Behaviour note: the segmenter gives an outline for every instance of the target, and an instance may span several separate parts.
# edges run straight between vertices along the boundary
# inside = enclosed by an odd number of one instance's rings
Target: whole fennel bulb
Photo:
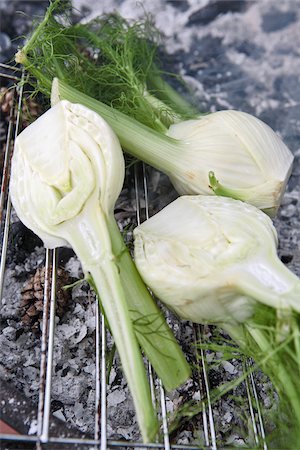
[[[187,171],[183,173],[169,176],[179,194],[197,194],[210,195],[212,190],[219,195],[226,196],[242,200],[254,205],[274,215],[278,207],[292,168],[293,157],[291,152],[271,128],[262,121],[247,113],[232,110],[228,110],[209,114],[198,119],[185,121],[170,126],[167,135],[185,143],[186,148],[182,160],[182,165]],[[213,176],[209,176],[209,184],[207,176],[212,172],[218,178],[219,182],[215,181]]]
[[[154,410],[139,344],[144,348],[147,355],[169,389],[174,388],[189,376],[190,371],[182,353],[153,300],[141,280],[123,242],[113,215],[114,206],[123,184],[124,176],[124,161],[120,145],[114,133],[108,125],[98,114],[79,104],[62,101],[50,109],[27,128],[17,137],[12,162],[10,189],[12,202],[20,219],[42,239],[46,247],[51,248],[67,245],[72,247],[81,261],[84,272],[99,295],[104,312],[115,341],[133,399],[143,439],[146,443],[154,438],[157,428],[157,418]],[[154,334],[159,325],[161,333]],[[149,334],[153,336],[149,344]],[[162,348],[162,352],[157,351],[157,347]],[[152,319],[146,322],[149,315]]]
[[[179,198],[134,230],[135,244],[134,252],[136,264],[143,278],[159,299],[183,318],[199,323],[217,324],[227,331],[237,343],[242,352],[255,360],[272,381],[280,397],[280,425],[275,443],[275,448],[296,449],[300,441],[300,392],[299,388],[300,370],[300,279],[286,268],[276,255],[277,235],[270,218],[251,205],[226,197],[185,196]]]

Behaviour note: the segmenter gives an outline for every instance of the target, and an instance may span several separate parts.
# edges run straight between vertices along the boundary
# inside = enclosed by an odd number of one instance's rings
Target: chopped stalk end
[[[229,189],[222,185],[216,177],[214,172],[213,171],[209,171],[208,175],[209,179],[209,186],[217,196],[230,197],[235,199],[239,199],[239,196],[234,193],[233,190]]]
[[[209,171],[208,175],[209,179],[209,183],[210,183],[209,187],[215,192],[218,188],[219,186],[219,182],[215,176],[214,172],[213,171]]]
[[[15,55],[15,62],[18,64],[26,65],[27,59],[26,55],[24,51],[24,50],[20,49],[22,50],[18,50],[18,51]]]

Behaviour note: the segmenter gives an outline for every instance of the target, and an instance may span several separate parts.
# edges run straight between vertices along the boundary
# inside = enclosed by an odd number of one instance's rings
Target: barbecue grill
[[[19,223],[9,199],[10,164],[15,138],[24,126],[22,107],[27,101],[27,86],[22,84],[25,74],[11,63],[3,64],[15,53],[12,45],[12,54],[0,61],[1,82],[10,88],[9,112],[0,121],[0,145],[5,140],[0,162],[2,173],[0,209],[2,248],[0,267],[0,292],[2,317],[0,333],[0,343],[3,358],[0,370],[1,412],[0,446],[2,450],[16,449],[73,449],[85,450],[113,448],[163,449],[167,450],[253,448],[267,450],[269,437],[276,426],[272,420],[272,412],[277,409],[277,397],[270,383],[251,361],[243,359],[234,349],[228,338],[213,327],[197,326],[179,320],[162,307],[167,320],[193,367],[193,377],[182,387],[171,393],[165,392],[151,365],[147,367],[152,396],[161,425],[156,441],[146,445],[141,441],[129,392],[121,372],[118,357],[113,351],[113,342],[93,293],[84,283],[71,288],[73,302],[66,304],[64,316],[58,318],[59,271],[61,267],[77,280],[81,276],[80,267],[74,255],[64,250],[51,251],[43,249],[39,241],[22,228],[21,245],[15,231]],[[173,65],[180,69],[193,89],[201,110],[234,108],[253,113],[282,133],[282,137],[295,154],[294,170],[275,225],[279,233],[281,259],[299,276],[299,180],[299,76],[297,53],[300,43],[295,1],[283,0],[275,7],[271,0],[265,2],[197,0],[158,0],[147,4],[153,12],[157,6],[159,23],[167,37],[174,32],[174,39],[167,39]],[[130,244],[132,228],[173,200],[175,194],[166,177],[142,163],[136,163],[127,169],[127,180],[115,212],[124,236]],[[22,322],[18,307],[22,290],[29,277],[44,266],[45,271],[41,319],[38,315],[36,334]],[[16,1],[0,0],[0,11],[15,18],[9,11],[24,5],[24,11],[42,14],[47,2]],[[232,359],[227,360],[222,354],[211,350],[207,344],[222,339],[232,350]],[[0,34],[0,48],[5,47],[9,31],[3,28]],[[111,5],[132,7],[130,1],[111,0]],[[22,35],[25,31],[16,19],[15,31]],[[19,245],[27,247],[20,257]],[[92,8],[98,3],[85,0]],[[225,387],[223,395],[219,395],[220,386]],[[178,29],[183,28],[183,37],[178,35]]]
[[[2,449],[20,448],[51,449],[61,448],[100,449],[125,447],[130,448],[197,449],[201,448],[222,449],[224,444],[219,442],[218,430],[215,418],[215,408],[212,402],[208,374],[212,364],[210,354],[201,347],[195,346],[194,361],[197,366],[196,374],[198,390],[193,396],[198,399],[199,412],[194,420],[197,425],[201,442],[179,443],[171,439],[169,431],[168,402],[171,401],[149,365],[148,370],[153,400],[158,406],[158,414],[161,420],[161,436],[158,441],[146,445],[137,440],[111,440],[108,435],[109,421],[107,411],[107,332],[102,314],[99,309],[98,302],[94,301],[95,339],[94,351],[95,355],[94,434],[84,433],[60,420],[51,413],[54,343],[56,323],[55,316],[57,260],[57,252],[53,250],[45,250],[45,284],[44,288],[42,330],[40,342],[40,359],[38,404],[36,410],[11,383],[2,385],[2,394],[3,418],[10,426],[19,430],[16,434],[1,433]],[[6,141],[1,192],[1,210],[3,233],[0,279],[0,288],[2,296],[6,271],[6,259],[12,215],[12,208],[9,196],[8,187],[10,164],[13,148],[13,142],[20,129],[20,112],[22,108],[23,86],[14,84],[14,100],[11,108]],[[261,405],[253,371],[249,369],[252,361],[248,361],[244,380],[245,402],[253,443],[258,448],[267,449]],[[134,167],[133,174],[137,224],[149,217],[149,191],[148,170],[143,163]],[[2,65],[6,72],[3,76],[17,83],[24,75],[14,67]],[[203,326],[193,326],[193,342],[203,342],[205,331]],[[33,430],[22,424],[29,416],[35,425]]]

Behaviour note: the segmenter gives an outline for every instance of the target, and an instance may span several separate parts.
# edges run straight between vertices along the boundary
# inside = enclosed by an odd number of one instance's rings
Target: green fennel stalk
[[[131,319],[134,325],[134,329],[140,344],[167,391],[174,389],[184,382],[190,375],[190,369],[181,350],[169,328],[160,310],[154,301],[141,278],[125,245],[114,217],[110,217],[108,223],[108,228],[114,254],[117,255],[116,261],[126,298]]]
[[[143,362],[140,356],[140,349],[137,339],[136,331],[132,320],[132,316],[129,310],[124,288],[116,261],[117,257],[112,246],[106,219],[103,215],[101,208],[94,210],[94,223],[87,225],[85,231],[96,240],[101,235],[102,254],[100,259],[91,256],[91,248],[86,245],[86,235],[78,225],[71,226],[67,234],[69,242],[82,263],[85,273],[92,277],[94,284],[119,353],[122,366],[134,403],[138,421],[144,442],[152,442],[157,432],[157,421],[154,410],[151,406],[151,401],[148,381],[146,376]],[[154,360],[158,350],[153,349]],[[147,331],[147,323],[142,331]]]

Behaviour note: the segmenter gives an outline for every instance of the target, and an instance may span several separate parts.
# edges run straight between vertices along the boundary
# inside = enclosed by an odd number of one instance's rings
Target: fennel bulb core
[[[137,267],[145,281],[157,296],[181,317],[200,323],[218,323],[243,322],[252,316],[256,302],[261,302],[269,306],[300,311],[299,290],[300,280],[285,268],[276,255],[277,238],[275,230],[269,217],[253,206],[240,201],[224,197],[198,196],[185,196],[179,198],[134,230],[135,242],[135,259]]]
[[[11,194],[13,203],[21,220],[41,237],[46,247],[51,248],[68,243],[68,233],[63,223],[72,219],[78,220],[78,215],[85,216],[84,208],[90,209],[89,204],[100,203],[105,213],[111,213],[122,187],[124,176],[124,162],[119,142],[111,129],[101,117],[84,106],[73,104],[67,101],[61,101],[51,108],[37,120],[23,131],[16,140],[12,166]]]
[[[176,189],[181,195],[188,194],[195,194],[212,195],[212,189],[221,195],[236,198],[252,204],[261,209],[269,210],[270,215],[275,214],[281,200],[292,166],[293,156],[286,146],[271,128],[258,119],[246,113],[229,110],[209,114],[198,119],[185,121],[171,125],[166,135],[182,142],[182,152],[181,171],[169,175]],[[209,184],[208,177],[209,172],[213,172],[219,181],[220,185],[219,191]]]

